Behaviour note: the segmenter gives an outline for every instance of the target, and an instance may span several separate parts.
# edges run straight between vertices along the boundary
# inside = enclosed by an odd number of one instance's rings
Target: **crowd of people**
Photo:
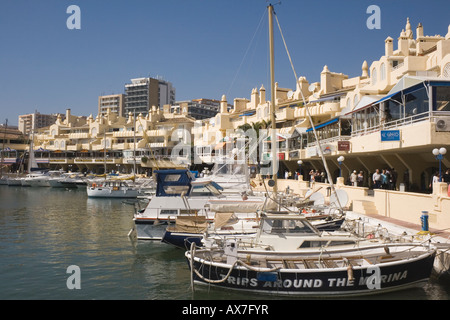
[[[397,190],[398,174],[394,168],[385,168],[384,170],[376,169],[369,180],[365,179],[364,172],[355,170],[349,175],[346,184],[348,185],[360,187],[369,187],[374,189]],[[313,169],[309,171],[307,179],[311,183],[319,182],[320,183],[327,183],[326,172],[322,170],[315,170]],[[446,169],[446,171],[442,173],[442,182],[445,182],[450,185],[450,169]],[[290,171],[285,171],[285,179],[293,179],[297,180],[300,172],[291,173]],[[433,176],[429,186],[431,188],[434,183],[439,182],[439,172],[436,172]],[[408,190],[409,182],[409,176],[408,171],[405,171],[403,183]]]
[[[374,189],[396,190],[397,178],[398,177],[397,173],[394,168],[388,169],[390,168],[386,168],[381,171],[378,169],[374,172],[372,176],[373,186]]]
[[[442,182],[447,182],[445,183],[450,184],[450,169],[447,169],[442,175]],[[440,182],[440,174],[438,170],[434,175],[433,174],[432,180],[430,183],[430,189],[434,183]]]

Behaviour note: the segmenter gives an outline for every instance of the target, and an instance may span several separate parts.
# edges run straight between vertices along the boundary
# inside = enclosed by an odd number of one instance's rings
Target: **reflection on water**
[[[88,199],[84,190],[70,190],[47,188],[28,188],[0,186],[0,299],[131,299],[190,300],[283,299],[287,298],[218,290],[213,288],[196,286],[193,294],[190,285],[190,273],[182,250],[158,242],[132,241],[126,236],[133,225],[134,206],[119,199]],[[449,285],[432,281],[423,288],[409,290],[372,297],[367,299],[411,299],[446,300],[450,298]],[[66,280],[71,275],[65,272],[70,265],[78,265],[81,271],[81,290],[69,290],[66,285]]]

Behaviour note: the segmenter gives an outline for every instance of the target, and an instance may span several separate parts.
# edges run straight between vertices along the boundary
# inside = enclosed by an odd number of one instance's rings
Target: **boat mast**
[[[272,170],[272,178],[274,182],[273,190],[274,194],[277,194],[277,174],[278,168],[276,148],[277,140],[276,133],[276,129],[275,110],[276,112],[275,103],[275,92],[274,69],[274,48],[273,25],[273,6],[270,4],[268,7],[269,31],[269,41],[270,63],[270,78],[271,102],[270,106],[271,132],[271,148]]]
[[[31,136],[29,150],[29,157],[28,164],[27,168],[28,174],[31,174],[32,169],[35,161],[34,148],[34,139],[35,127],[36,109],[32,117],[32,121]]]
[[[134,143],[133,156],[134,160],[133,173],[134,178],[136,175],[136,109],[134,109]]]
[[[6,119],[5,124],[4,135],[3,140],[3,144],[1,152],[1,156],[0,175],[1,178],[3,175],[3,170],[4,160],[5,144],[7,128],[8,123],[8,119]]]

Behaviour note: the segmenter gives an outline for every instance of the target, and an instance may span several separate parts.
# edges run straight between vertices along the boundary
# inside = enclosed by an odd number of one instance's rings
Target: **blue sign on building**
[[[400,141],[400,131],[398,130],[382,130],[381,133],[381,141]]]

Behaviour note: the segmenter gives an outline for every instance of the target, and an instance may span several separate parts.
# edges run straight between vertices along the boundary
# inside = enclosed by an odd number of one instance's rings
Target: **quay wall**
[[[425,194],[391,190],[377,189],[373,190],[363,187],[357,187],[344,185],[343,180],[339,178],[334,188],[345,190],[348,196],[348,203],[344,205],[349,209],[356,212],[370,216],[382,216],[414,224],[421,225],[421,220],[422,212],[426,211],[428,215],[429,228],[450,232],[450,197],[448,193],[448,187],[446,183],[437,183],[433,185],[433,194]],[[300,176],[300,180],[286,179],[277,179],[278,192],[285,192],[287,188],[294,193],[303,196],[311,189],[316,190],[324,195],[326,201],[328,201],[330,193],[329,184],[321,183],[315,183],[311,185]],[[256,189],[261,191],[265,189],[259,176],[254,181],[257,185]],[[265,180],[266,188],[272,190],[267,185],[267,180]]]

